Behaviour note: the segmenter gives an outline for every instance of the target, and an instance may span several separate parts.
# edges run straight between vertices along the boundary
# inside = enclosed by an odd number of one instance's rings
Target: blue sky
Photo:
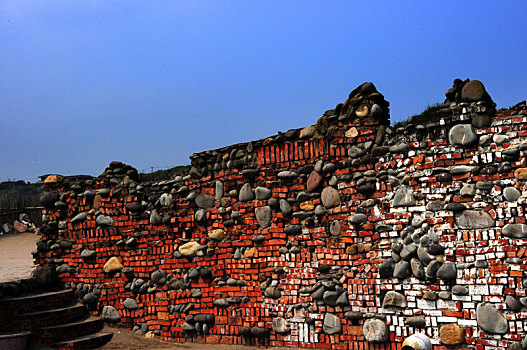
[[[324,111],[345,100],[350,91],[364,81],[372,81],[390,102],[392,123],[422,111],[427,105],[444,101],[444,93],[456,77],[482,80],[498,106],[509,106],[527,98],[527,30],[525,24],[527,1],[457,1],[443,2],[413,1],[164,1],[0,1],[0,160],[0,181],[15,178],[34,182],[39,174],[50,173],[99,175],[111,160],[121,160],[140,169],[188,164],[191,153],[261,138],[315,123]]]

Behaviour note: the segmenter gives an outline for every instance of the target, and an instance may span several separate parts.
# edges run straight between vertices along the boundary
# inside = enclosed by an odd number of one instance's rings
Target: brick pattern
[[[442,324],[456,323],[465,328],[466,348],[485,349],[504,348],[513,341],[520,341],[527,327],[527,312],[506,312],[505,295],[526,296],[523,286],[527,240],[503,237],[501,230],[506,223],[525,223],[525,201],[505,202],[499,186],[494,185],[490,190],[478,190],[473,197],[459,196],[462,184],[480,181],[500,181],[523,191],[524,182],[514,178],[514,170],[527,165],[524,150],[519,159],[510,162],[511,170],[494,174],[455,174],[449,182],[440,182],[434,170],[460,165],[484,166],[503,162],[502,150],[527,136],[527,116],[502,114],[495,118],[491,127],[476,130],[479,136],[501,134],[510,137],[504,145],[454,147],[447,142],[449,125],[440,125],[433,129],[402,131],[390,136],[389,144],[408,143],[408,150],[402,153],[389,153],[372,158],[369,162],[349,162],[347,147],[374,140],[379,126],[374,123],[339,123],[332,134],[320,138],[262,146],[256,150],[259,174],[250,184],[272,189],[274,198],[289,198],[306,189],[307,175],[291,180],[279,180],[276,175],[281,170],[294,170],[320,159],[340,165],[335,176],[348,179],[338,183],[341,205],[328,210],[324,216],[304,219],[286,217],[278,210],[273,210],[272,226],[261,230],[255,217],[255,208],[266,205],[266,201],[239,202],[233,197],[223,204],[242,214],[242,220],[227,228],[217,205],[209,211],[207,224],[195,222],[196,209],[184,196],[175,195],[171,207],[160,209],[161,214],[171,214],[170,224],[153,226],[146,215],[135,217],[128,212],[124,205],[143,199],[127,193],[127,188],[102,199],[100,211],[114,219],[113,227],[105,229],[97,228],[93,214],[84,222],[72,224],[70,220],[77,213],[91,209],[85,198],[72,196],[69,188],[62,188],[67,210],[44,210],[51,220],[65,220],[68,226],[59,232],[59,237],[49,236],[42,239],[70,239],[75,241],[71,248],[41,253],[35,258],[39,264],[46,265],[58,257],[79,272],[62,274],[61,281],[104,285],[98,305],[112,305],[119,310],[123,325],[130,327],[139,323],[147,323],[150,330],[158,330],[161,339],[171,341],[339,349],[400,349],[403,339],[416,332],[424,332],[432,339],[435,349],[445,349],[439,343],[439,330]],[[456,283],[469,287],[469,295],[434,301],[421,299],[425,291],[450,291],[452,286],[437,279],[432,281],[380,279],[378,265],[391,256],[391,245],[416,214],[427,211],[426,204],[435,200],[446,200],[486,211],[495,219],[496,227],[481,229],[458,229],[454,211],[436,210],[427,220],[445,248],[445,259],[460,264],[486,260],[489,268],[459,268]],[[153,270],[164,269],[182,279],[185,271],[197,266],[212,268],[214,278],[235,278],[245,285],[218,285],[212,278],[191,281],[191,288],[202,290],[201,298],[191,298],[191,289],[174,291],[165,285],[148,294],[136,295],[125,288],[132,278],[121,273],[110,275],[101,272],[105,262],[112,256],[118,256],[125,267],[134,268],[133,276],[149,280]],[[299,293],[300,288],[317,283],[318,266],[322,265],[349,267],[340,281],[348,294],[350,307],[328,306]],[[370,170],[376,173],[392,170],[404,172],[414,193],[419,195],[414,206],[392,207],[391,203],[395,190],[388,181],[376,180],[373,194],[359,194],[353,174]],[[385,315],[390,332],[390,342],[372,345],[364,340],[361,321],[346,320],[344,313],[349,310]],[[237,168],[218,172],[184,184],[193,192],[213,194],[216,179],[224,182],[226,192],[239,189],[248,181]],[[509,322],[510,331],[503,336],[488,334],[477,327],[475,311],[477,303],[488,302],[504,312]],[[291,334],[281,335],[271,330],[269,338],[244,337],[239,334],[239,327],[263,327],[271,329],[270,324],[276,315],[291,321]],[[181,329],[187,314],[214,313],[216,322],[207,335],[188,335]],[[174,254],[182,238],[196,240],[214,249],[211,256],[175,259]],[[408,307],[399,311],[381,309],[382,297],[390,289],[406,295]],[[322,329],[324,315],[328,312],[338,315],[342,322],[342,334],[326,335]],[[278,279],[282,297],[275,300],[264,296],[259,284],[269,278]],[[404,325],[405,316],[425,315],[426,327],[419,329]],[[229,239],[218,242],[207,239],[207,232],[215,227],[224,229]],[[248,300],[223,308],[213,306],[214,299],[237,297]],[[366,212],[369,222],[359,226],[349,223],[348,218],[356,212]],[[291,224],[302,225],[302,233],[293,238],[284,232],[284,227]],[[195,306],[185,313],[169,313],[170,306],[191,303]],[[95,261],[84,261],[79,255],[84,248],[97,250]],[[329,231],[329,224],[336,219],[341,225],[341,236],[333,237]],[[138,310],[126,310],[122,304],[125,298],[137,299]],[[116,244],[138,233],[137,244],[131,247]],[[301,248],[299,253],[279,252],[288,242]],[[245,247],[252,252],[239,260],[233,257],[236,249]],[[343,135],[351,127],[358,128],[359,136],[350,140]],[[378,233],[374,225],[381,223],[393,227],[388,231]],[[98,180],[93,190],[110,186],[105,180]],[[256,234],[263,234],[266,240],[258,244],[251,239]],[[521,258],[521,264],[507,264],[506,258]],[[158,195],[164,192],[152,186],[149,191]],[[277,276],[275,267],[286,268],[284,273]],[[373,205],[361,207],[365,200],[373,200]],[[320,198],[314,198],[312,205],[320,205]],[[306,307],[292,307],[304,303]]]

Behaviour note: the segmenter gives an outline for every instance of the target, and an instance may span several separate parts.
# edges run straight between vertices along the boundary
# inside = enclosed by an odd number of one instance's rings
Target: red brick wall
[[[481,349],[505,346],[524,337],[526,309],[516,312],[506,311],[505,296],[510,295],[519,298],[526,296],[523,286],[527,240],[504,237],[501,229],[508,223],[525,223],[523,200],[505,201],[501,196],[503,187],[494,183],[489,190],[478,189],[473,196],[460,196],[462,184],[501,180],[522,191],[525,181],[515,178],[514,171],[526,166],[525,150],[510,165],[510,170],[491,174],[469,172],[453,175],[450,181],[440,182],[437,175],[459,165],[484,166],[503,163],[502,151],[510,145],[520,145],[527,133],[527,116],[498,115],[491,127],[475,129],[478,136],[501,134],[509,136],[501,146],[494,143],[466,147],[450,145],[447,137],[450,126],[444,125],[422,130],[393,131],[383,143],[387,147],[402,143],[408,143],[408,150],[401,153],[390,152],[353,163],[346,148],[374,140],[379,126],[375,123],[334,122],[335,127],[328,134],[308,139],[256,146],[258,174],[252,181],[242,175],[242,168],[217,171],[210,175],[176,184],[144,185],[144,189],[138,193],[125,186],[109,184],[108,179],[100,178],[91,184],[82,183],[82,191],[112,188],[109,196],[101,199],[100,212],[113,218],[113,227],[97,228],[94,213],[89,213],[87,221],[71,224],[71,219],[80,212],[88,212],[94,207],[85,197],[73,195],[71,184],[50,185],[50,189],[60,188],[66,208],[44,210],[51,221],[61,222],[59,232],[42,236],[44,241],[72,240],[73,246],[39,253],[35,259],[42,265],[59,265],[63,262],[76,271],[61,274],[62,282],[103,287],[96,310],[110,304],[120,312],[122,324],[128,327],[144,323],[163,340],[337,349],[399,349],[404,338],[416,332],[426,333],[437,347],[442,347],[439,332],[443,324],[456,323],[465,330],[465,347]],[[457,278],[448,284],[437,277],[423,281],[411,276],[403,280],[379,277],[378,266],[391,256],[391,247],[415,216],[426,211],[426,205],[435,200],[443,200],[447,203],[462,203],[469,209],[481,209],[491,215],[496,225],[480,229],[460,229],[454,211],[444,209],[433,211],[425,221],[439,238],[439,243],[445,248],[444,259],[458,264]],[[328,186],[331,176],[337,176],[340,205],[319,216],[311,214],[305,219],[285,215],[278,209],[273,209],[271,226],[262,230],[255,217],[255,208],[267,205],[268,200],[253,200],[242,204],[236,196],[217,201],[208,212],[208,220],[204,223],[195,221],[196,205],[186,198],[187,193],[174,193],[183,185],[198,193],[214,195],[215,181],[222,180],[226,191],[239,190],[246,183],[271,189],[274,199],[290,198],[305,190],[309,173],[292,180],[282,180],[277,177],[278,171],[298,169],[319,160],[337,165],[337,170],[325,176],[322,188]],[[319,271],[320,264],[341,268],[339,283],[349,298],[349,306],[332,306],[299,293],[299,288],[312,286],[325,274]],[[187,290],[173,290],[167,285],[154,285],[150,293],[136,294],[125,287],[137,277],[149,282],[153,270],[162,269],[180,279],[194,267],[211,267],[213,277],[190,280]],[[384,171],[394,170],[403,174],[400,178],[417,196],[415,205],[399,207],[391,205],[396,188],[386,179],[376,177],[374,193],[361,194],[357,190],[359,179],[353,179],[356,173],[373,170],[373,177]],[[156,208],[161,215],[171,215],[170,224],[150,225],[148,212],[134,217],[124,205],[131,202],[140,202],[150,195],[156,198],[173,190],[172,206]],[[508,318],[509,331],[503,335],[491,335],[477,326],[475,309],[481,302],[490,302]],[[364,340],[363,327],[365,317],[384,317],[389,328],[389,341],[375,345]],[[215,314],[215,321],[207,335],[185,333],[182,328],[187,315]],[[187,238],[207,246],[209,253],[191,258],[173,257],[178,247]],[[450,291],[455,284],[469,287],[470,295],[453,296],[451,300],[422,300],[425,291]],[[408,307],[382,309],[383,297],[391,289],[406,296]],[[125,267],[133,268],[133,274],[107,274],[101,270],[111,256],[117,256]],[[341,334],[328,335],[322,330],[325,313],[337,314],[342,324]],[[279,281],[280,299],[273,299],[265,296],[260,284],[270,278]],[[282,317],[290,322],[291,333],[277,334],[270,325],[275,317]],[[240,335],[240,327],[268,328],[271,334],[261,338]],[[405,317],[419,315],[425,316],[426,327],[418,328],[405,325]],[[241,219],[228,228],[224,224],[230,215],[218,211],[219,207],[241,213]],[[227,238],[218,242],[207,237],[207,232],[216,228],[224,229]],[[214,306],[213,300],[234,297],[243,299],[225,308]],[[348,219],[358,211],[366,214],[368,221],[359,225],[351,224]],[[459,264],[476,262],[486,260],[489,268],[459,268]],[[286,225],[302,225],[302,233],[294,236],[283,232]],[[194,307],[186,312],[170,313],[171,306],[193,303]],[[94,249],[97,254],[95,260],[86,261],[79,256],[84,249]],[[126,298],[136,299],[139,308],[128,311],[122,304]],[[341,223],[341,233],[337,237],[330,234],[329,225],[335,221]],[[354,125],[359,131],[359,137],[346,138],[343,133]],[[347,311],[361,312],[362,320],[351,320],[344,317]],[[136,234],[136,246],[116,244]],[[234,258],[236,249],[247,247],[247,257]],[[232,286],[224,283],[230,277],[244,283]],[[266,236],[264,242],[255,242],[251,239],[258,234]],[[320,196],[313,195],[312,206],[321,204]],[[392,226],[388,231],[376,230],[378,224]],[[506,262],[506,258],[521,258],[521,264]],[[201,290],[201,297],[191,298],[192,290]],[[292,253],[288,243],[299,248],[299,253]],[[302,211],[299,203],[293,203],[294,212]],[[283,267],[286,272],[276,273],[276,267]],[[369,199],[372,206],[362,206]]]

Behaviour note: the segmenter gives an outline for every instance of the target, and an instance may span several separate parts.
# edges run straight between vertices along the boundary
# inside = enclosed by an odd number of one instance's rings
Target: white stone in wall
[[[489,293],[489,286],[487,285],[470,285],[469,288],[469,295],[488,295]]]
[[[438,299],[437,302],[437,309],[457,311],[457,306],[455,301],[453,300],[446,300]],[[451,296],[454,297],[454,296],[455,295]]]

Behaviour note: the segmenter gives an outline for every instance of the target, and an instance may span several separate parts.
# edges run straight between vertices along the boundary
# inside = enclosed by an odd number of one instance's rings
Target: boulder
[[[424,316],[410,316],[412,317],[407,317],[405,320],[405,324],[409,326],[414,327],[421,328],[426,326],[426,318],[425,320]]]
[[[279,204],[280,209],[284,215],[287,215],[291,213],[293,209],[292,208],[292,207],[286,199],[280,199]]]
[[[151,225],[158,225],[162,224],[162,219],[157,210],[155,209],[153,210],[152,210],[150,214],[149,221]]]
[[[192,241],[179,246],[178,250],[183,256],[187,257],[191,257],[195,256],[198,251],[202,249],[202,247],[198,242]]]
[[[121,318],[121,317],[118,311],[115,307],[106,305],[108,306],[104,306],[101,315],[101,317],[105,322],[114,323],[120,322]]]
[[[414,194],[411,188],[409,188],[403,185],[402,185],[398,187],[392,200],[392,206],[394,207],[405,206],[411,206],[415,205],[416,201],[415,200]]]
[[[386,324],[383,320],[372,318],[365,321],[363,327],[363,333],[365,340],[371,343],[378,343],[387,341],[389,338],[389,331]]]
[[[254,190],[255,194],[257,200],[266,200],[272,197],[272,191],[269,189],[265,187],[256,187],[255,192]]]
[[[482,303],[477,306],[476,311],[477,325],[484,331],[488,333],[495,334],[506,334],[509,330],[508,322],[505,316],[495,308],[492,304],[486,303]]]
[[[245,183],[240,190],[239,195],[239,201],[242,202],[247,202],[252,200],[256,197],[255,196],[250,184],[249,183]]]
[[[326,334],[330,335],[339,334],[342,332],[342,328],[341,321],[339,317],[331,313],[326,313],[324,318],[323,325],[323,330]]]
[[[98,217],[97,215],[96,222],[97,226],[101,227],[102,228],[107,228],[112,226],[113,224],[113,219],[109,216],[103,215],[99,215]]]
[[[453,324],[446,324],[441,326],[440,330],[440,334],[439,334],[441,342],[446,345],[455,346],[463,344],[465,341],[465,329],[456,324],[452,323]]]
[[[514,175],[517,179],[522,180],[523,180],[527,179],[527,168],[519,168],[515,170]]]
[[[97,254],[95,250],[88,249],[84,249],[81,253],[80,256],[81,258],[86,260],[93,259],[95,258]]]
[[[469,124],[458,124],[451,128],[448,135],[449,139],[449,143],[453,145],[470,146],[476,144],[478,140],[478,138],[476,134],[473,126]]]
[[[521,195],[521,193],[517,188],[513,187],[506,187],[503,191],[503,195],[506,200],[509,201],[513,202],[517,200]]]
[[[170,207],[173,201],[173,197],[172,194],[167,193],[163,193],[160,197],[160,205],[166,207]]]
[[[123,301],[123,305],[126,309],[133,310],[138,308],[138,305],[136,300],[131,298],[126,298],[124,302]]]
[[[335,188],[329,186],[324,188],[321,194],[322,205],[323,204],[325,208],[329,209],[340,205],[340,196],[338,192]]]
[[[204,194],[198,194],[195,199],[195,202],[198,207],[204,209],[209,209],[213,207],[214,205],[214,197]]]
[[[402,294],[395,291],[388,291],[384,297],[382,306],[383,308],[390,307],[404,308],[407,307],[407,302],[406,297]]]
[[[480,229],[487,228],[495,226],[494,220],[490,214],[484,211],[474,210],[465,210],[464,212],[456,216],[456,223],[460,229]]]
[[[473,80],[466,83],[463,87],[461,93],[461,98],[463,101],[474,102],[482,100],[484,98],[486,91],[484,86],[481,81],[477,80]]]
[[[225,236],[225,231],[222,229],[218,229],[220,228],[209,231],[208,232],[208,237],[214,240],[221,241]]]
[[[86,221],[86,220],[88,216],[86,212],[82,212],[78,214],[71,219],[71,223],[75,223],[82,222]]]
[[[519,239],[524,238],[527,236],[527,225],[523,224],[506,224],[502,229],[502,234],[507,237]]]
[[[119,258],[114,256],[109,259],[108,259],[103,268],[104,273],[112,273],[116,272],[121,271],[124,267],[119,259]]]
[[[277,317],[273,319],[272,326],[273,330],[278,333],[283,334],[289,333],[291,330],[290,323],[282,317]]]
[[[321,185],[323,181],[323,176],[318,173],[319,172],[313,171],[312,171],[307,180],[306,188],[308,192],[312,192],[317,190]]]
[[[272,215],[272,209],[268,206],[262,206],[264,207],[259,207],[255,208],[255,215],[257,220],[259,224],[262,229],[269,227],[271,225]]]
[[[443,281],[448,282],[456,279],[457,275],[456,265],[452,262],[446,262],[438,269],[436,273],[436,277],[442,279]]]
[[[167,281],[167,274],[165,270],[161,269],[156,269],[158,270],[153,271],[151,275],[151,281],[159,285],[164,285]]]

